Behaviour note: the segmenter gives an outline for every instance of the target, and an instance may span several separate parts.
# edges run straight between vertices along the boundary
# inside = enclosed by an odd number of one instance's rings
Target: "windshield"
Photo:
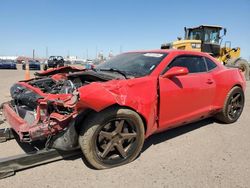
[[[204,28],[203,30],[199,29],[189,29],[188,34],[188,39],[193,40],[201,40],[207,43],[217,43],[218,45],[219,41],[220,37],[219,38],[220,30],[221,29],[215,28],[206,28],[208,27]]]
[[[219,43],[219,30],[217,29],[209,28],[205,30],[205,42],[215,43]]]
[[[189,33],[188,39],[193,40],[201,40],[202,38],[201,39],[202,35],[201,30],[191,30],[190,28],[188,35]]]
[[[132,53],[126,53],[116,56],[109,60],[104,63],[101,64],[96,67],[96,70],[108,69],[112,69],[122,71],[124,74],[133,76],[137,77],[141,77],[147,75],[149,75],[157,66],[167,55],[166,53],[153,53],[147,52],[149,53],[143,52],[136,52]]]

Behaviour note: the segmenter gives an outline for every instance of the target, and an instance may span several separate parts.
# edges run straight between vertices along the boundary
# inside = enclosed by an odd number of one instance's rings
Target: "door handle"
[[[206,83],[208,84],[212,84],[213,82],[213,80],[209,79],[208,79]]]

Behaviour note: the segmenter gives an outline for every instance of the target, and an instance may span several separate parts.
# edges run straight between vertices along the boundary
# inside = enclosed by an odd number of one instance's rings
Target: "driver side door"
[[[176,76],[171,78],[167,78],[159,77],[159,85],[160,89],[159,93],[160,97],[159,116],[159,125],[160,129],[167,129],[181,125],[203,117],[210,111],[215,91],[215,84],[212,77],[207,71],[206,64],[203,57],[197,56],[178,56],[168,65],[168,70],[172,67],[177,66],[181,67],[185,67],[189,70],[189,74],[182,76]]]

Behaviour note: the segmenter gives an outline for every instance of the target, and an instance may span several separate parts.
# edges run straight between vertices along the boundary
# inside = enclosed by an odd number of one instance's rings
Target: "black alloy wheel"
[[[236,119],[238,119],[243,109],[244,103],[243,97],[241,93],[239,92],[234,94],[230,97],[228,104],[227,112],[229,119],[231,119],[233,121]]]
[[[215,118],[225,123],[232,123],[236,122],[241,115],[244,108],[245,97],[242,88],[238,86],[236,86],[232,88],[228,94],[224,103],[224,104],[223,108],[221,112],[215,115]]]
[[[137,143],[138,139],[138,134],[136,128],[130,120],[126,119],[113,119],[103,126],[97,134],[96,139],[96,153],[98,158],[108,164],[119,163],[125,160],[132,153],[133,153],[136,148]]]
[[[130,162],[134,160],[139,154],[143,145],[144,141],[144,125],[142,120],[139,115],[135,111],[124,108],[112,107],[103,111],[93,114],[85,120],[83,124],[83,128],[80,133],[79,140],[79,144],[87,160],[93,167],[97,169],[101,169],[110,168],[122,165]]]

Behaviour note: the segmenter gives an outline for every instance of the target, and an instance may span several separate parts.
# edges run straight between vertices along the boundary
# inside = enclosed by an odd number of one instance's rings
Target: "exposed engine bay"
[[[10,90],[11,96],[14,100],[15,104],[19,104],[26,105],[31,108],[35,109],[37,105],[37,100],[44,98],[46,94],[71,94],[77,89],[92,82],[102,82],[114,79],[114,77],[106,74],[102,74],[98,72],[92,71],[85,71],[79,72],[69,74],[66,76],[62,76],[59,80],[57,76],[56,80],[53,76],[46,77],[48,76],[39,77],[31,80],[27,82],[20,82],[13,85]],[[33,91],[37,88],[40,89],[41,93]],[[30,85],[32,88],[30,89]]]
[[[106,81],[113,79],[114,79],[114,77],[108,76],[103,74],[97,73],[94,71],[86,71],[82,72],[72,73],[68,75],[67,74],[67,78],[58,80],[53,79],[53,77],[38,78],[28,82],[28,83],[34,87],[40,88],[43,93],[60,94],[69,94],[73,93],[74,90],[79,88],[92,82],[101,81],[101,82]]]
[[[29,142],[32,140],[40,139],[45,137],[49,134],[53,135],[63,130],[73,118],[75,113],[75,105],[79,98],[77,89],[93,82],[103,82],[115,79],[121,79],[118,77],[113,77],[117,75],[110,75],[105,73],[89,70],[87,71],[80,71],[72,73],[60,73],[49,75],[39,76],[33,79],[26,81],[21,81],[13,85],[10,90],[12,99],[9,104],[12,110],[21,118],[25,121],[25,125],[21,127],[30,130],[30,133],[21,131],[18,133],[22,141]],[[41,127],[36,125],[43,125]]]
[[[72,93],[74,89],[78,88],[84,85],[84,83],[78,78],[74,79],[73,82],[70,80],[59,80],[57,81],[49,77],[48,78],[44,78],[30,81],[30,82],[28,83],[34,87],[41,89],[41,90],[43,93],[60,94],[68,94]]]

